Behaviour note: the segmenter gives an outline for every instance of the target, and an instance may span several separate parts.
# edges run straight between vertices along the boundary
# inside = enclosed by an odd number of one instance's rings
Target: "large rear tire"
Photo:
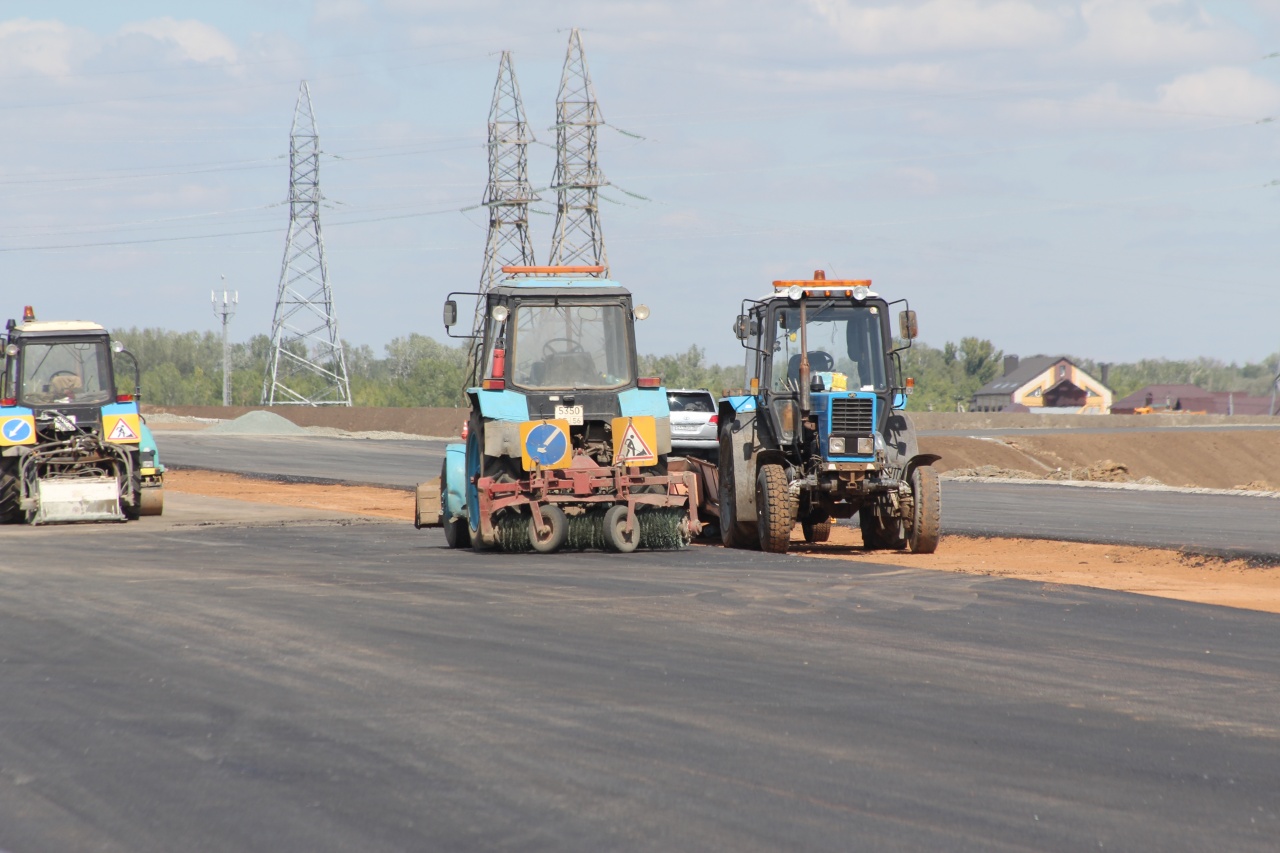
[[[911,479],[914,511],[908,527],[907,541],[912,553],[929,554],[936,550],[940,537],[941,502],[940,497],[940,484],[937,472],[930,465],[923,465],[912,471]]]
[[[141,483],[141,477],[136,466],[136,460],[127,486],[121,477],[121,486],[120,509],[125,519],[131,521],[138,520],[142,514]],[[124,493],[127,487],[127,495]]]
[[[785,553],[789,550],[790,536],[795,524],[795,501],[790,492],[785,472],[780,464],[773,463],[760,466],[756,484],[757,524],[761,550],[773,553]]]
[[[14,457],[0,459],[0,523],[20,523],[23,519],[23,514],[20,507],[21,495],[21,485],[18,466],[18,459]]]
[[[819,521],[809,520],[802,522],[802,528],[806,542],[813,543],[824,543],[829,540],[832,528],[832,522],[829,518]]]
[[[441,517],[447,545],[453,549],[465,548],[470,546],[470,534],[465,520],[460,518],[450,519],[447,500],[449,487],[447,478],[448,466],[447,460],[442,466],[440,481],[440,497]]]
[[[721,541],[725,547],[744,549],[756,547],[756,532],[753,525],[748,525],[739,521],[736,503],[736,485],[733,470],[734,459],[732,449],[732,434],[727,428],[721,435],[718,472],[719,489],[720,527]]]
[[[478,413],[473,412],[469,421],[466,449],[465,469],[467,480],[465,487],[467,510],[467,527],[469,544],[476,551],[492,550],[496,545],[496,535],[486,539],[481,532],[480,506],[478,490],[474,480],[489,473],[484,470],[484,434],[483,420]]]
[[[875,505],[866,505],[858,510],[859,521],[864,547],[868,550],[902,550],[906,545],[906,540],[901,534],[898,520],[887,515],[882,507]]]

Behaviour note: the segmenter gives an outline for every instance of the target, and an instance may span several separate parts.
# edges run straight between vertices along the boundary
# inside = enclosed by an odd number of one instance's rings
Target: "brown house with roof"
[[[1192,384],[1151,384],[1113,403],[1111,414],[1158,413],[1190,413],[1256,415],[1273,415],[1271,396],[1253,396],[1240,392],[1223,391],[1217,392],[1206,391]]]
[[[971,399],[970,410],[990,412],[1009,411],[1063,414],[1106,414],[1111,410],[1112,392],[1104,384],[1064,357],[1036,356],[1020,360],[1017,356],[1006,356],[1004,364],[1004,373],[978,390]]]

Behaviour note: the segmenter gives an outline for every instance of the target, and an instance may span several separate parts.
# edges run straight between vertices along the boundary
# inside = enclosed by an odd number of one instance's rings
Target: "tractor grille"
[[[831,435],[870,435],[874,428],[874,400],[867,398],[837,398],[832,400],[831,409]]]

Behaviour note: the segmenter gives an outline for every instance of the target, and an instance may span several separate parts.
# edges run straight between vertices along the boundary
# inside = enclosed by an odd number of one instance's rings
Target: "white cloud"
[[[873,7],[857,6],[853,0],[810,0],[811,6],[832,29],[843,44],[861,52],[878,54],[997,49],[1024,49],[1060,41],[1065,35],[1072,16],[1056,4],[1028,2],[1024,0],[931,0],[911,5],[898,3]]]
[[[237,61],[237,51],[233,43],[214,27],[196,20],[179,21],[166,17],[125,25],[120,31],[122,35],[145,35],[174,49],[184,58],[201,63],[220,60],[230,63]]]
[[[59,21],[35,21],[23,18],[9,21],[0,22],[0,69],[7,73],[18,71],[34,72],[51,76],[60,76],[72,72],[74,58],[78,58],[77,44],[82,40],[74,31]]]
[[[1183,65],[1192,62],[1239,60],[1256,54],[1257,48],[1247,34],[1209,15],[1196,3],[1185,0],[1083,0],[1079,11],[1087,29],[1087,35],[1077,51],[1082,59],[1135,65],[1174,62]]]
[[[1161,108],[1183,112],[1260,118],[1280,113],[1280,86],[1238,67],[1218,67],[1199,72],[1180,76],[1170,83],[1159,88],[1158,104]]]

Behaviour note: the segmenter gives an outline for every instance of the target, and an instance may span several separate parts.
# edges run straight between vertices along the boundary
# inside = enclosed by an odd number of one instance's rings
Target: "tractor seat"
[[[542,387],[574,387],[581,384],[598,385],[600,381],[600,376],[594,365],[594,361],[590,354],[585,352],[550,353],[534,370],[537,377],[535,384]]]
[[[834,367],[834,360],[832,356],[824,351],[809,351],[808,356],[811,373],[831,371]],[[788,365],[788,379],[793,387],[798,387],[801,354],[797,353],[789,358]]]

